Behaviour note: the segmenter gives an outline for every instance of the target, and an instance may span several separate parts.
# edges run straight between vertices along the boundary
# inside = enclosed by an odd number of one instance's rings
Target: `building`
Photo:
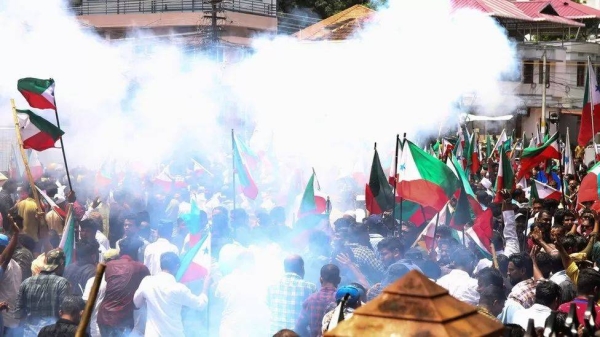
[[[467,8],[477,10],[493,18],[506,30],[508,37],[517,42],[517,51],[521,61],[520,73],[515,76],[507,76],[503,79],[501,89],[508,95],[518,95],[522,104],[514,111],[505,112],[516,116],[507,128],[514,128],[517,135],[525,134],[530,136],[541,122],[542,112],[543,71],[542,58],[545,52],[547,57],[546,102],[546,118],[552,113],[558,113],[560,117],[560,128],[563,133],[569,126],[572,144],[575,142],[582,105],[587,61],[589,56],[596,70],[596,74],[600,74],[600,45],[596,42],[600,20],[600,10],[567,0],[517,1],[499,0],[452,0],[453,10]],[[357,5],[300,31],[294,34],[298,39],[308,41],[333,40],[343,40],[351,37],[354,30],[361,28],[363,24],[372,18],[374,11],[363,6]],[[472,110],[477,111],[477,102],[476,97],[472,100]],[[482,128],[481,124],[476,127]]]
[[[273,34],[277,33],[276,0],[237,0],[233,1],[213,0],[207,1],[197,0],[76,0],[72,2],[72,9],[80,22],[108,40],[124,39],[134,30],[140,33],[149,33],[149,38],[167,39],[173,43],[180,43],[186,47],[202,49],[213,45],[218,41],[218,55],[227,61],[235,58],[239,51],[249,46],[253,37],[263,34]]]

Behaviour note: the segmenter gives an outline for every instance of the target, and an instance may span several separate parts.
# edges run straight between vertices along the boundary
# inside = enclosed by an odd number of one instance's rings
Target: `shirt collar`
[[[291,272],[286,272],[284,275],[285,278],[291,278],[298,279],[302,279],[298,274]]]

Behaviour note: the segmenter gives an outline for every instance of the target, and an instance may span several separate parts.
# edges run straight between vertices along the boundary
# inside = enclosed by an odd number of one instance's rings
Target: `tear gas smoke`
[[[512,97],[502,93],[498,82],[500,75],[517,69],[515,48],[492,18],[470,11],[452,13],[448,1],[389,1],[389,7],[380,10],[353,39],[342,42],[300,42],[291,37],[256,38],[252,55],[226,67],[203,54],[186,52],[176,45],[154,39],[130,39],[108,43],[79,23],[61,0],[5,0],[0,6],[0,43],[4,48],[0,70],[0,109],[5,112],[0,121],[11,126],[9,98],[16,98],[18,107],[27,106],[16,90],[16,80],[25,76],[56,79],[56,95],[67,155],[72,164],[97,168],[108,157],[140,163],[147,168],[181,150],[223,157],[230,149],[229,132],[217,118],[225,104],[233,102],[244,107],[240,112],[256,126],[256,130],[235,130],[239,133],[253,136],[250,143],[254,151],[268,151],[284,171],[281,177],[260,177],[285,185],[290,168],[299,168],[308,178],[310,167],[316,168],[325,192],[338,177],[358,170],[367,173],[374,142],[378,142],[384,166],[392,152],[395,135],[405,133],[413,140],[438,133],[441,122],[448,129],[456,129],[457,103],[464,93],[474,93],[480,111],[487,114],[507,113],[512,110]],[[41,115],[54,122],[53,112],[42,111]],[[59,150],[49,150],[56,158],[60,163]]]

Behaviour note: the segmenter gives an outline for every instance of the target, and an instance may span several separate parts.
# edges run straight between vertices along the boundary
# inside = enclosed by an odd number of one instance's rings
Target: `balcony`
[[[72,11],[77,15],[115,14],[165,13],[182,12],[200,12],[212,10],[212,6],[211,1],[201,0],[97,0],[93,1],[83,1],[78,4],[71,6]],[[268,3],[261,0],[224,0],[216,5],[221,10],[272,17],[276,17],[276,0],[272,0]]]

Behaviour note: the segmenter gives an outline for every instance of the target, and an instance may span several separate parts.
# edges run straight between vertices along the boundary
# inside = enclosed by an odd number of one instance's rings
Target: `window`
[[[533,61],[527,61],[527,60],[523,62],[523,83],[531,84],[533,83],[534,73],[534,66]]]
[[[586,75],[585,76],[586,63],[584,62],[577,62],[577,85],[578,87],[582,87],[585,85],[585,81]]]
[[[543,64],[541,61],[539,64],[539,79],[538,83],[542,84],[543,82],[543,75],[544,77],[543,70]],[[546,84],[549,84],[550,82],[550,65],[548,62],[546,65]]]

